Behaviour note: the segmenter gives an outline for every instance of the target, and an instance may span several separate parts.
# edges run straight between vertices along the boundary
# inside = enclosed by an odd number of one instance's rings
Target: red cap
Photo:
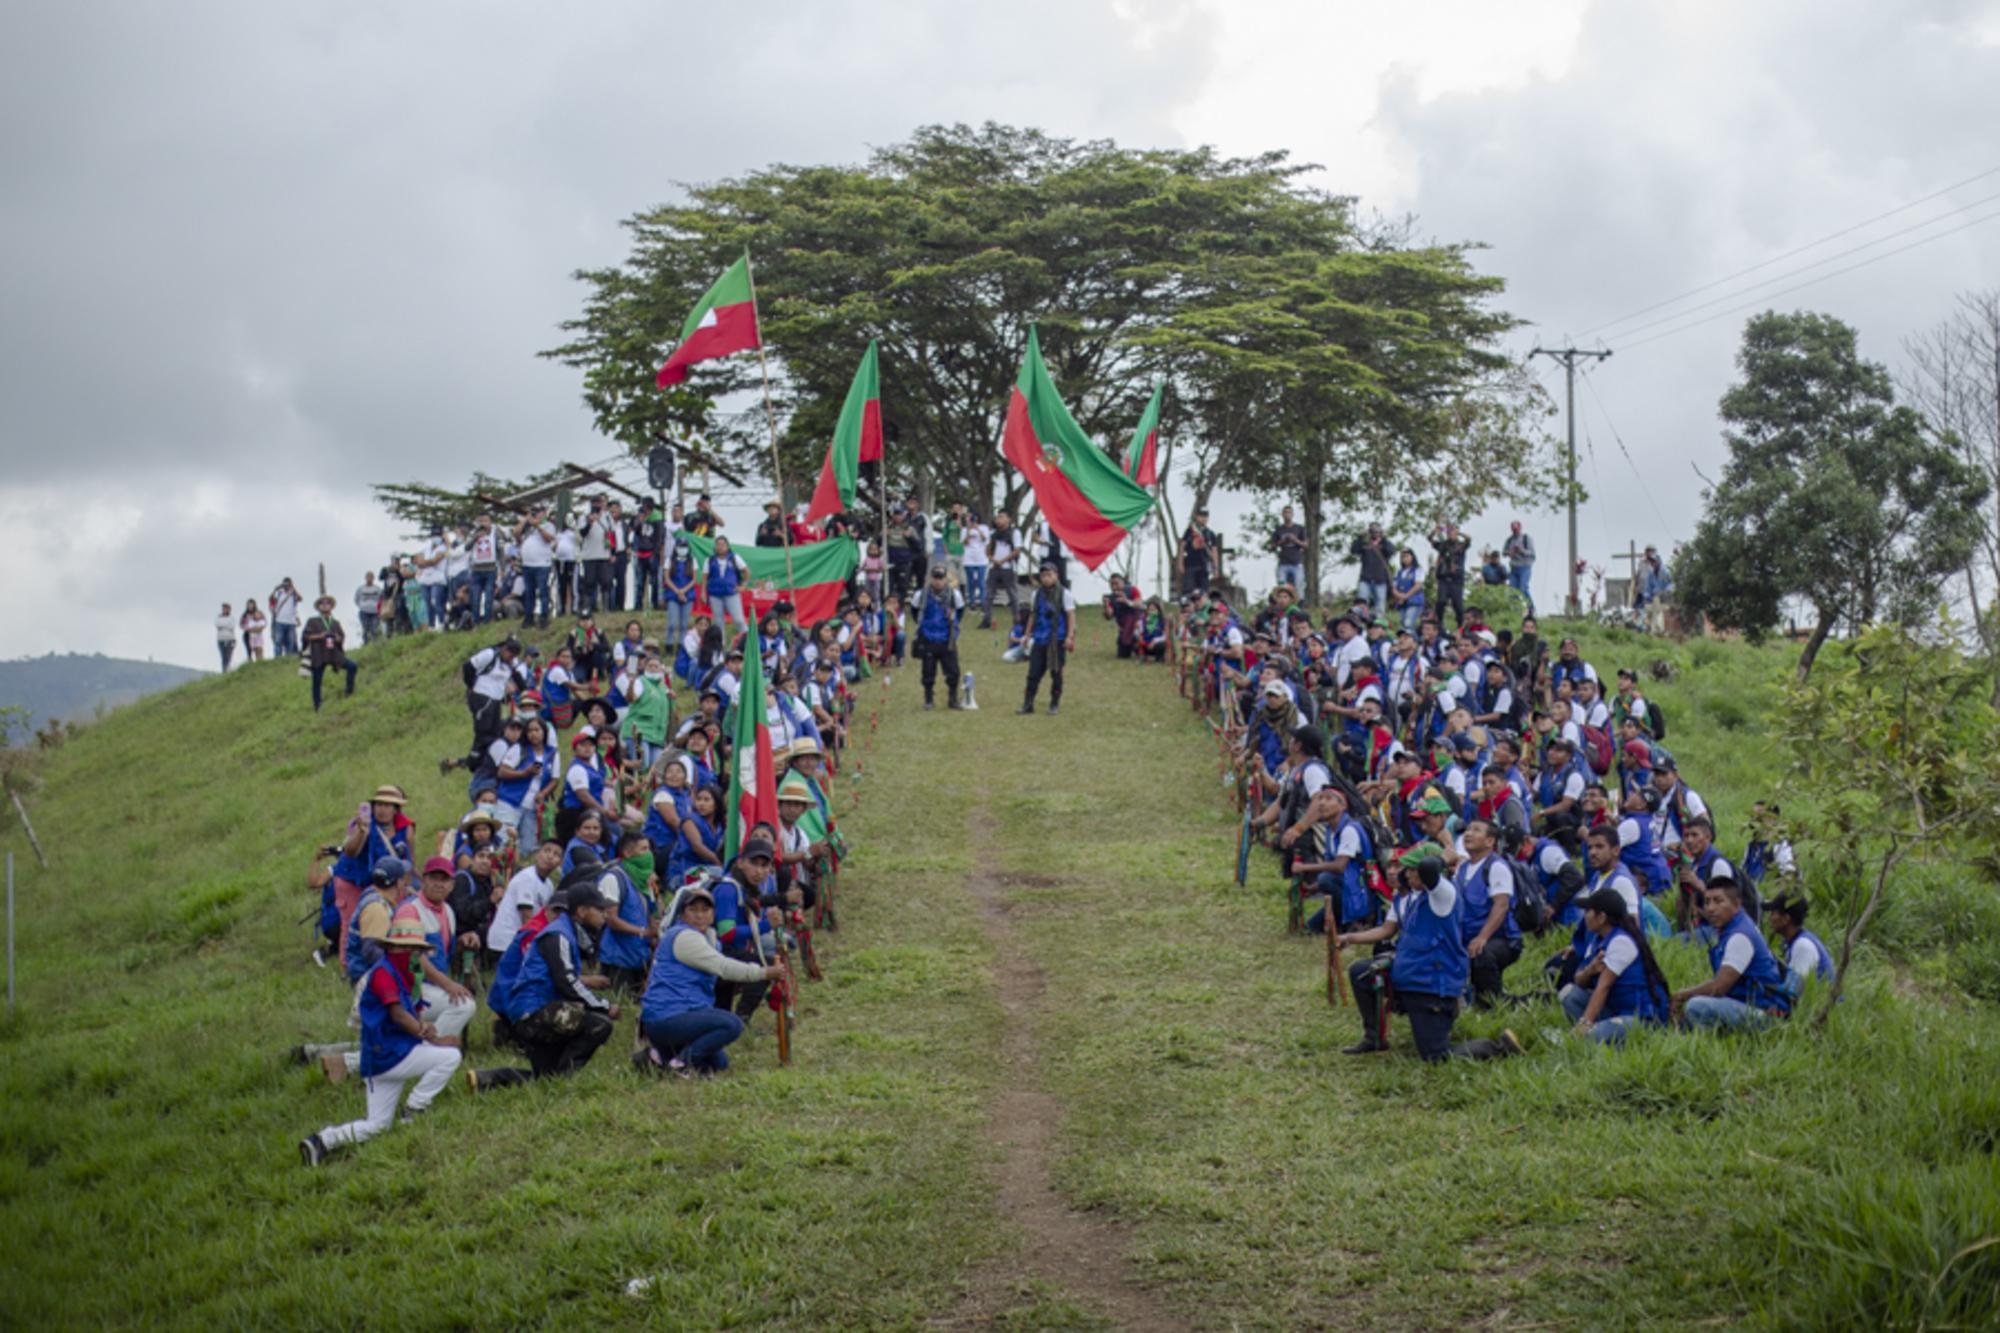
[[[427,876],[434,873],[441,873],[449,876],[455,874],[455,864],[450,858],[442,856],[434,856],[428,860],[424,864],[422,873]]]
[[[596,737],[593,732],[586,730],[577,733],[571,740],[572,750],[585,741],[596,742]]]

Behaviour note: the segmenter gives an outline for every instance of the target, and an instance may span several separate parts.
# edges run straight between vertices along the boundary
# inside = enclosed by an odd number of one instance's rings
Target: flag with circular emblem
[[[662,388],[685,381],[691,364],[762,346],[747,252],[719,277],[684,321],[680,343],[656,375],[656,385]]]
[[[1095,570],[1150,510],[1154,498],[1086,435],[1060,397],[1042,357],[1037,330],[1032,324],[1021,369],[1009,402],[1003,435],[1003,455],[1028,480],[1043,516],[1058,537],[1088,568]]]

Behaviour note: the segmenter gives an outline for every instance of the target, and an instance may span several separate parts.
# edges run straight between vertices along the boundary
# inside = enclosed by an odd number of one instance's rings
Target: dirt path
[[[984,1327],[1012,1309],[1044,1297],[1072,1302],[1124,1329],[1166,1330],[1190,1327],[1133,1278],[1127,1255],[1133,1237],[1126,1226],[1070,1207],[1056,1191],[1050,1166],[1063,1110],[1043,1084],[1034,1029],[1045,995],[1044,978],[1015,934],[1005,879],[991,869],[995,828],[982,796],[971,823],[976,870],[967,883],[995,957],[994,978],[1006,1025],[1001,1052],[1003,1088],[985,1133],[999,1160],[999,1204],[1006,1220],[1023,1233],[1024,1248],[974,1272],[965,1300],[941,1328]]]

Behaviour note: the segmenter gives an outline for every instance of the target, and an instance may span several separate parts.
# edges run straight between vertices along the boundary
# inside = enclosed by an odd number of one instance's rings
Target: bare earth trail
[[[947,1329],[986,1326],[1039,1299],[1077,1307],[1119,1329],[1172,1330],[1192,1327],[1135,1279],[1128,1256],[1134,1233],[1104,1216],[1071,1208],[1056,1189],[1050,1164],[1063,1118],[1062,1104],[1046,1088],[1037,1050],[1036,1031],[1046,1000],[1045,978],[1015,933],[1007,878],[993,870],[996,827],[982,789],[969,823],[975,866],[966,884],[994,957],[993,980],[1002,1015],[1001,1088],[984,1138],[998,1160],[998,1207],[1005,1223],[1019,1230],[1023,1244],[970,1273],[967,1294],[959,1309],[937,1324]]]

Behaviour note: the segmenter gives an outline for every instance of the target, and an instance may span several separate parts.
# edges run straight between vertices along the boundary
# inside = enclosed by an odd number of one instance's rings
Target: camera
[[[339,845],[328,844],[317,848],[317,856],[321,858],[337,857],[342,854]]]

